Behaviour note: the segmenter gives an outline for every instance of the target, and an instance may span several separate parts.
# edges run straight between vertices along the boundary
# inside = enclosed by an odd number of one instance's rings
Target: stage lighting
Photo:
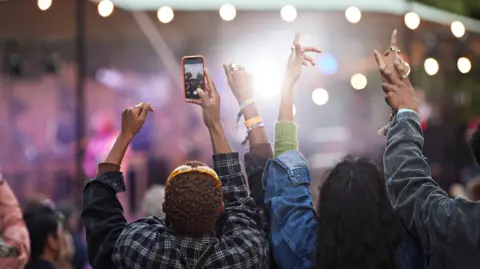
[[[231,21],[235,19],[236,15],[236,10],[234,6],[230,4],[225,4],[221,6],[219,10],[220,17],[225,21]]]
[[[317,67],[320,71],[326,75],[332,75],[338,72],[338,63],[334,56],[328,53],[323,53],[318,56],[317,61]]]
[[[315,104],[319,106],[325,105],[328,101],[329,99],[329,95],[327,91],[325,89],[321,88],[316,88],[312,93],[312,99]]]
[[[424,64],[424,68],[427,74],[431,76],[432,76],[438,73],[439,69],[439,65],[437,61],[433,58],[429,58],[425,60]]]
[[[351,86],[356,90],[363,90],[367,85],[367,78],[362,74],[359,73],[354,75],[351,78]]]
[[[362,14],[359,8],[352,6],[353,7],[348,7],[345,12],[345,16],[348,22],[354,24],[358,23],[361,19]]]
[[[281,10],[281,17],[284,21],[288,22],[292,22],[296,19],[297,15],[297,11],[294,6],[290,5],[285,5]]]
[[[409,29],[414,30],[418,28],[420,24],[421,20],[418,14],[417,14],[413,12],[408,12],[410,13],[405,14],[404,18],[405,24]]]
[[[454,36],[458,38],[460,38],[464,36],[466,30],[465,27],[462,22],[458,21],[453,21],[451,25],[451,31]]]
[[[158,20],[162,23],[166,24],[172,21],[174,17],[174,13],[172,8],[168,6],[164,6],[160,8],[157,13]]]
[[[52,4],[52,0],[38,0],[37,3],[38,7],[41,11],[45,11],[49,9],[50,8]]]
[[[105,18],[109,16],[113,13],[114,8],[114,4],[112,1],[108,0],[103,0],[99,2],[98,7],[98,11],[99,15]]]
[[[471,63],[469,59],[465,57],[462,57],[458,59],[457,64],[458,69],[461,73],[465,74],[469,72],[471,72],[470,71],[472,67]]]

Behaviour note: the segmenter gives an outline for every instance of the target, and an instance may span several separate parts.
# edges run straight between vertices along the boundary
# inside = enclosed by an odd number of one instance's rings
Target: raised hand
[[[142,102],[134,107],[125,109],[122,114],[122,126],[121,131],[124,136],[133,138],[134,135],[140,131],[146,119],[148,112],[153,111],[150,104]]]
[[[392,64],[394,69],[385,65],[382,55],[378,51],[374,51],[375,58],[380,72],[382,76],[385,80],[382,84],[382,88],[386,95],[385,99],[388,104],[396,111],[400,109],[409,109],[418,112],[418,101],[416,97],[416,94],[409,80],[408,76],[405,76],[404,71],[404,65],[401,61],[396,61]]]
[[[198,90],[198,93],[201,98],[200,100],[191,99],[187,100],[187,102],[199,105],[202,107],[203,111],[202,115],[205,126],[210,129],[215,127],[215,126],[220,124],[220,97],[217,91],[214,83],[208,71],[209,70],[205,70],[205,74],[207,83],[207,87],[206,92],[202,90]]]
[[[249,99],[253,98],[253,93],[252,76],[244,70],[245,69],[241,66],[233,64],[223,65],[229,86],[231,90],[238,102],[240,104],[244,102]]]
[[[398,47],[398,32],[395,28],[392,33],[390,41],[390,47],[383,54],[383,59],[388,69],[393,70],[398,77],[402,75],[408,76],[410,72],[410,66],[403,59],[400,55],[402,53]],[[398,71],[394,66],[395,62],[400,64]],[[382,77],[383,82],[386,82],[383,76]]]
[[[310,57],[304,54],[308,52],[321,53],[320,49],[313,47],[305,47],[301,45],[300,40],[300,34],[296,34],[294,40],[293,44],[291,48],[291,53],[287,65],[287,69],[286,73],[285,80],[286,87],[292,87],[296,82],[300,76],[302,70],[302,66],[315,65],[315,61]]]

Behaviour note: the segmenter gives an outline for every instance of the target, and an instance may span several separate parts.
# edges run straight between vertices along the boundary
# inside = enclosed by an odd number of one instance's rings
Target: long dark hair
[[[320,188],[320,193],[318,203],[318,219],[316,269],[399,269],[395,252],[401,241],[401,225],[394,213],[388,197],[386,183],[383,174],[374,163],[365,158],[355,158],[348,156],[326,173]]]

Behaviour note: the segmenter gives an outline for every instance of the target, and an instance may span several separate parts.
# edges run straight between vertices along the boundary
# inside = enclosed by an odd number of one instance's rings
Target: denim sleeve
[[[391,198],[396,212],[411,233],[420,240],[424,249],[443,264],[452,264],[456,268],[469,268],[469,262],[480,264],[480,231],[478,227],[480,220],[480,203],[474,203],[461,199],[451,199],[438,185],[432,178],[428,165],[422,153],[422,149],[424,141],[421,126],[421,120],[418,114],[414,112],[406,111],[397,114],[388,132],[386,149],[384,157],[385,170]]]
[[[275,260],[279,268],[313,268],[314,262],[316,242],[316,231],[317,223],[315,211],[312,205],[312,199],[310,189],[310,174],[307,160],[297,151],[287,151],[276,158],[269,161],[266,167],[264,176],[266,179],[265,203],[270,213],[270,223],[272,250]]]

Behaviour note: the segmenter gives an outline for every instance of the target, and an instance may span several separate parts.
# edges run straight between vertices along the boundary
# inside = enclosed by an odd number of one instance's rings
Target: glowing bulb
[[[39,9],[43,11],[44,11],[48,10],[51,6],[52,4],[52,0],[38,0],[37,3]]]
[[[362,14],[359,8],[353,6],[346,9],[345,14],[347,21],[353,24],[354,24],[358,23],[361,19]]]
[[[294,6],[290,5],[287,5],[282,8],[280,13],[283,20],[287,22],[292,22],[296,19],[297,15],[297,11]]]
[[[425,60],[424,64],[424,68],[427,74],[431,76],[436,75],[439,70],[439,65],[437,61],[433,58],[429,58]]]
[[[160,8],[157,13],[158,20],[162,23],[166,24],[172,21],[174,17],[174,13],[172,8],[168,6],[164,6]]]
[[[328,102],[329,98],[328,92],[324,89],[320,88],[316,88],[312,93],[312,99],[315,104],[319,106],[325,105]]]
[[[367,85],[367,78],[362,74],[359,73],[354,75],[351,78],[351,84],[354,89],[359,90],[363,90]]]
[[[98,11],[99,15],[103,17],[107,17],[111,15],[113,12],[114,8],[114,4],[112,1],[108,0],[102,0],[98,5]]]
[[[234,6],[230,4],[225,4],[221,6],[219,12],[221,18],[226,21],[232,21],[236,16],[236,10]]]
[[[465,57],[462,57],[458,59],[457,64],[458,69],[461,73],[465,74],[469,72],[471,72],[470,71],[472,67],[471,63],[469,59]]]
[[[421,21],[419,15],[413,12],[408,12],[410,13],[405,14],[404,18],[405,24],[409,29],[414,30],[418,28],[420,24]]]
[[[466,30],[465,27],[462,22],[458,21],[453,21],[451,25],[451,31],[454,36],[458,38],[460,38],[464,35]]]

